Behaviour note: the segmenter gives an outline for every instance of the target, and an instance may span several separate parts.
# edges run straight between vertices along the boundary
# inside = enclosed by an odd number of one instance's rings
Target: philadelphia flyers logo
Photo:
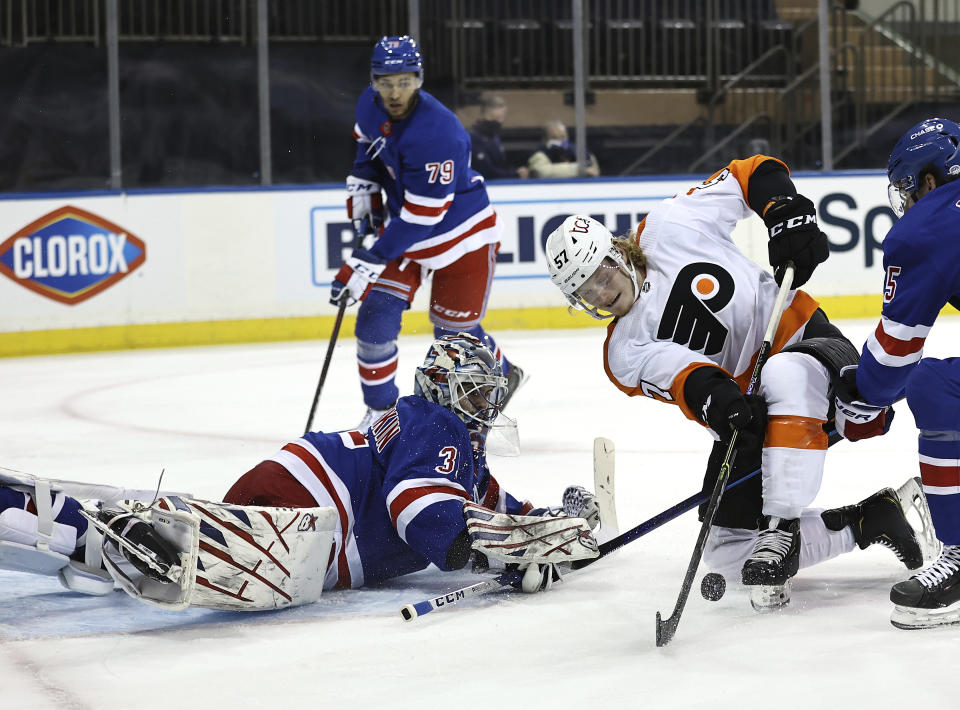
[[[731,301],[735,289],[733,277],[720,265],[706,262],[695,262],[681,269],[667,300],[656,337],[662,340],[671,340],[694,351],[702,351],[706,355],[714,355],[720,352],[729,331],[715,315]]]

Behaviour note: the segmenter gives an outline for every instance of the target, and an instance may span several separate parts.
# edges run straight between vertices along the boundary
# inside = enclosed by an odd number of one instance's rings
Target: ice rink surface
[[[101,599],[69,594],[53,579],[0,571],[0,706],[3,710],[250,707],[259,708],[705,708],[957,708],[960,702],[954,681],[960,650],[960,627],[906,633],[889,625],[888,587],[908,575],[888,550],[874,546],[805,570],[795,580],[792,604],[782,612],[758,616],[750,607],[745,590],[732,583],[721,602],[699,598],[699,574],[674,642],[661,650],[654,645],[654,616],[672,611],[699,526],[690,512],[582,571],[548,593],[531,596],[510,592],[488,595],[405,624],[398,613],[401,606],[471,583],[475,576],[427,570],[376,589],[326,593],[316,605],[260,615],[203,611],[167,612],[135,602],[119,591]],[[39,475],[152,489],[162,468],[165,488],[218,499],[238,476],[302,432],[327,343],[317,342],[156,350],[0,360],[0,466]],[[621,529],[632,527],[699,490],[711,439],[674,407],[621,394],[604,376],[601,357],[603,330],[495,333],[505,352],[532,376],[507,411],[519,421],[522,456],[491,459],[492,472],[509,491],[536,504],[555,504],[568,483],[591,485],[593,437],[610,436],[617,445],[617,500]],[[830,507],[857,502],[878,489],[917,474],[916,435],[908,408],[901,405],[889,436],[857,444],[842,442],[831,449],[817,506]],[[316,418],[317,428],[333,430],[353,427],[362,414],[352,339],[339,342]],[[942,319],[927,341],[926,356],[960,355],[960,319]],[[401,339],[401,393],[412,392],[412,372],[429,345],[427,336]],[[875,321],[852,321],[839,324],[859,347]]]

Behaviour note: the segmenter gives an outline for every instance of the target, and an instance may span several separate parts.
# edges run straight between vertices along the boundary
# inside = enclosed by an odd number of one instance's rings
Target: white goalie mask
[[[603,265],[605,259],[611,259],[615,268],[621,269],[631,278],[635,299],[639,292],[636,270],[624,258],[613,242],[614,236],[603,224],[585,215],[571,215],[547,239],[545,249],[551,280],[562,292],[571,307],[584,311],[593,317],[601,320],[613,317],[613,314],[602,315],[596,307],[583,300],[576,292]]]
[[[489,428],[497,418],[503,405],[507,389],[507,380],[495,355],[476,337],[466,332],[435,339],[422,366],[416,369],[414,389],[416,394],[450,410],[466,424],[477,423]]]

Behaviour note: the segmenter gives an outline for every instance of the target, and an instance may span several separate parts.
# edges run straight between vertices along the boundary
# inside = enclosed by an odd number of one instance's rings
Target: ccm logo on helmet
[[[24,287],[53,300],[70,305],[81,302],[108,288],[134,271],[146,261],[145,243],[125,229],[97,215],[73,206],[65,206],[47,214],[24,227],[0,245],[0,272]]]

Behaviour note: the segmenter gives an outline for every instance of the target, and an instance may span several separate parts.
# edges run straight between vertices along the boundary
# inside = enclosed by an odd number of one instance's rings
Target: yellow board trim
[[[327,340],[335,322],[335,316],[307,317],[146,324],[0,333],[0,357],[13,357],[112,350],[300,340]],[[606,323],[563,307],[496,309],[488,311],[483,321],[484,327],[494,333],[504,330],[527,330],[605,327]],[[817,299],[832,320],[879,317],[883,300],[875,295],[862,296],[821,297]],[[411,312],[404,315],[402,334],[432,334],[433,328],[426,312]],[[342,324],[341,337],[352,337],[356,315],[348,315]]]

